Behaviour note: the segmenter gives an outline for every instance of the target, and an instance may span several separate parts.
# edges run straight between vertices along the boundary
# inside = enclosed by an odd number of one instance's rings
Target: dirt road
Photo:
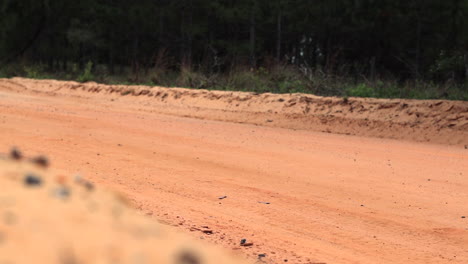
[[[46,153],[63,170],[84,175],[96,182],[125,193],[143,213],[229,249],[240,251],[254,259],[260,254],[266,254],[264,261],[273,263],[468,263],[468,150],[462,146],[467,142],[465,111],[458,112],[452,126],[439,127],[439,134],[424,134],[428,141],[445,144],[426,143],[315,132],[305,127],[301,130],[283,128],[293,119],[265,120],[265,112],[251,113],[248,119],[237,123],[221,122],[214,110],[200,106],[195,111],[182,102],[178,105],[153,105],[150,100],[119,94],[103,94],[99,85],[96,91],[81,89],[62,89],[76,84],[45,81],[15,80],[0,80],[0,150],[15,145],[30,153]],[[254,243],[252,247],[239,247],[239,241],[244,238]],[[467,103],[459,102],[443,111],[463,108]],[[254,123],[255,118],[262,119],[267,126],[240,123]],[[214,234],[199,232],[202,226],[209,226]],[[183,94],[181,100],[189,102],[194,96]]]

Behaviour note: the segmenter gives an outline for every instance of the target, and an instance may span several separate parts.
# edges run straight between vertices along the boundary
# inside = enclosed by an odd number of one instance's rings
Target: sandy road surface
[[[79,172],[96,182],[121,191],[128,195],[144,213],[200,237],[255,258],[260,253],[266,253],[265,261],[271,263],[347,263],[468,263],[468,151],[464,147],[331,134],[308,131],[195,119],[165,114],[152,109],[149,102],[98,94],[90,96],[87,92],[33,92],[26,87],[13,89],[0,81],[0,148],[6,149],[12,145],[20,146],[28,153],[47,153],[63,169],[71,173]],[[253,247],[241,248],[237,245],[242,237],[254,243]],[[207,236],[196,229],[208,225],[215,233]],[[465,143],[463,131],[454,133],[458,138],[456,144]],[[220,195],[228,198],[219,201]]]
[[[249,263],[218,247],[210,246],[194,239],[172,227],[158,223],[135,210],[124,196],[91,183],[87,179],[67,174],[49,167],[40,166],[35,162],[31,162],[31,156],[23,156],[16,151],[14,156],[0,154],[0,263],[30,264],[113,263],[126,264],[147,263],[170,264],[186,264],[191,263],[216,264],[220,263],[233,264]]]

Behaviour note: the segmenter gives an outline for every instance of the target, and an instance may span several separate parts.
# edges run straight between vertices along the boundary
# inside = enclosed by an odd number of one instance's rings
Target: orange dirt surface
[[[29,162],[14,161],[0,157],[0,263],[42,263],[46,264],[85,263],[159,263],[165,264],[212,263],[247,263],[233,257],[219,249],[205,245],[177,232],[173,228],[157,223],[137,213],[122,195],[102,190],[85,179],[72,177],[57,171],[40,168]],[[27,181],[28,177],[36,180],[32,183]]]
[[[109,86],[92,83],[82,84],[72,82],[42,81],[15,78],[0,80],[0,148],[7,149],[13,145],[21,146],[26,153],[46,153],[58,168],[70,174],[80,173],[99,185],[124,193],[142,213],[200,238],[255,259],[262,253],[266,263],[396,263],[468,263],[468,145],[468,102],[395,100],[322,98],[303,94],[284,95],[220,92],[174,88],[127,86]],[[248,247],[239,247],[241,238],[254,244]],[[213,234],[202,233],[204,226],[209,226]]]

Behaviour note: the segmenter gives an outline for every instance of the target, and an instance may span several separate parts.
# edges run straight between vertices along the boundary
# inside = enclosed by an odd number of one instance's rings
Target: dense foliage
[[[466,93],[468,72],[468,0],[206,0],[1,0],[0,5],[0,66],[5,74],[25,74],[33,78],[43,72],[56,73],[69,73],[74,78],[85,71],[91,77],[114,76],[129,76],[126,81],[141,82],[147,79],[157,84],[190,86],[212,88],[245,85],[234,89],[244,89],[253,82],[265,82],[265,91],[291,92],[293,87],[326,94],[345,94],[338,88],[333,88],[333,83],[354,85],[349,91],[358,90],[368,96],[405,96],[399,89],[409,83],[416,86],[424,81],[424,87],[441,86],[439,95],[444,96],[454,87]],[[244,74],[232,80],[234,72]],[[386,86],[398,86],[395,92]],[[328,81],[318,83],[317,78]],[[391,91],[383,94],[382,89]],[[287,75],[288,70],[294,76]]]

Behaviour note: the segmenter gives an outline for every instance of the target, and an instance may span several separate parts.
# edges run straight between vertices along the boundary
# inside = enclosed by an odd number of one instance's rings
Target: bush
[[[357,97],[374,97],[377,95],[376,94],[375,90],[371,87],[364,83],[362,83],[355,86],[348,87],[346,90],[346,92],[348,96]]]
[[[28,78],[35,79],[47,79],[48,77],[45,73],[44,67],[41,65],[35,65],[31,66],[24,66],[23,69],[25,75],[24,76]]]
[[[214,90],[243,91],[261,93],[269,92],[276,93],[309,93],[324,96],[393,98],[430,99],[468,100],[468,80],[463,83],[452,78],[444,82],[413,80],[402,83],[391,77],[369,81],[363,76],[327,74],[319,69],[315,69],[290,65],[275,65],[268,68],[261,67],[255,70],[247,68],[239,68],[230,72],[209,75],[201,71],[195,71],[188,67],[182,67],[181,71],[171,70],[167,68],[155,66],[139,76],[138,84],[134,78],[129,78],[132,74],[129,68],[126,68],[116,75],[110,75],[104,65],[95,65],[89,61],[81,72],[76,63],[71,63],[68,72],[47,72],[45,66],[38,64],[25,66],[20,63],[5,65],[0,68],[0,77],[24,76],[30,78],[41,79],[45,78],[64,79],[75,79],[80,82],[97,81],[110,84],[143,85],[159,85],[167,87],[177,86],[191,88],[200,88]],[[127,96],[133,92],[126,90],[121,92]],[[443,69],[442,65],[437,69]]]
[[[285,93],[306,92],[307,90],[306,85],[307,81],[303,75],[300,71],[293,67],[289,66],[277,65],[279,66],[274,67],[269,75],[270,81],[274,87],[274,92],[281,93]]]
[[[0,78],[8,78],[9,77],[4,68],[0,68]]]
[[[180,74],[176,81],[178,86],[185,87],[195,88],[199,89],[204,88],[208,88],[213,86],[213,80],[202,73],[200,72],[196,72],[187,67],[182,67]]]
[[[438,78],[440,80],[457,79],[459,80],[464,78],[465,72],[465,65],[466,61],[465,56],[466,56],[464,51],[455,51],[449,52],[442,50],[439,55],[434,64],[430,67],[430,72],[433,76]]]
[[[252,71],[237,71],[230,74],[227,80],[226,90],[233,90],[248,91],[260,93],[268,92],[272,92],[271,87],[274,87],[269,82],[267,78],[261,76]]]
[[[90,60],[86,65],[84,70],[82,74],[78,76],[77,81],[80,82],[86,82],[94,80],[95,77],[94,76],[92,73],[93,64]]]

